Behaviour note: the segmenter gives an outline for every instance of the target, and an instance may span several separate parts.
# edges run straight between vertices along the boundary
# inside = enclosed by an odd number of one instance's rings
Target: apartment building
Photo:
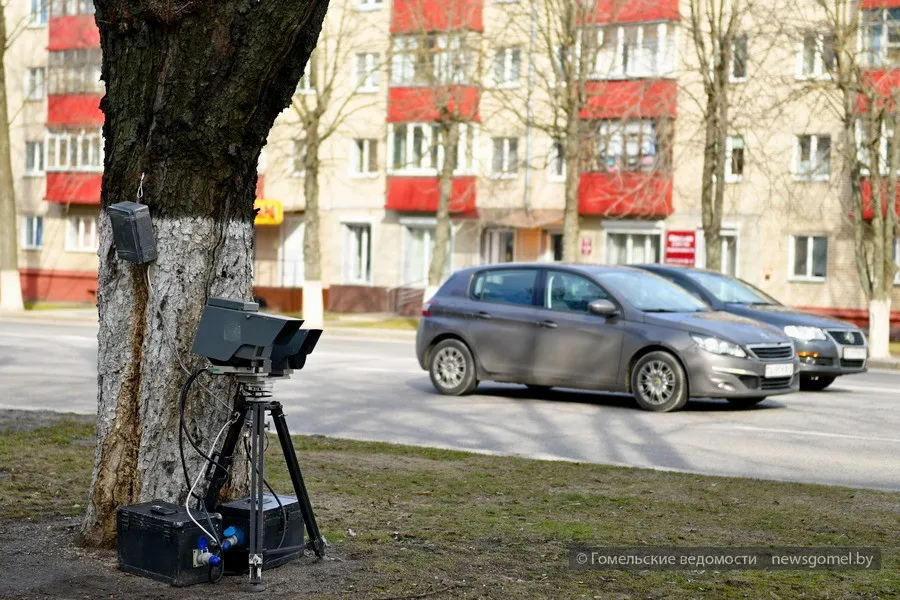
[[[326,311],[416,310],[427,280],[438,199],[438,169],[444,159],[435,122],[448,109],[460,126],[451,197],[452,233],[447,271],[472,264],[561,259],[565,172],[553,98],[560,61],[548,3],[507,0],[341,0],[332,2],[319,43],[291,107],[277,119],[260,165],[259,203],[283,210],[284,219],[258,219],[254,249],[257,293],[283,309],[298,309],[304,275],[305,186],[308,144],[302,125],[304,112],[328,91],[320,132],[328,131],[319,148],[319,218]],[[856,272],[852,225],[842,199],[840,121],[828,101],[827,86],[834,59],[812,3],[781,7],[781,0],[769,0],[770,14],[746,14],[729,69],[733,116],[728,143],[721,265],[709,265],[743,277],[786,303],[858,318],[866,305]],[[703,147],[702,88],[697,54],[685,24],[686,2],[601,1],[591,4],[579,24],[579,39],[596,49],[596,60],[584,82],[585,100],[580,115],[588,144],[578,187],[580,223],[579,261],[606,264],[662,262],[705,266],[700,200]],[[102,157],[98,39],[89,2],[62,0],[43,10],[40,0],[32,0],[29,27],[8,59],[8,84],[25,107],[14,116],[13,143],[22,226],[22,261],[26,298],[89,301],[94,293],[97,208]],[[890,73],[900,61],[891,32],[900,28],[900,9],[889,7],[894,0],[864,0],[861,42],[870,56],[871,73]],[[772,32],[766,24],[776,12],[797,21]]]

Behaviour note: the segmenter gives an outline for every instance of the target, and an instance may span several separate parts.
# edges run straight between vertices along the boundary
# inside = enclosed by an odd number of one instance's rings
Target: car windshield
[[[637,309],[646,312],[698,312],[710,310],[704,303],[690,294],[682,288],[658,276],[646,272],[626,270],[618,271],[596,270],[594,274],[598,280],[611,290],[622,296],[633,306]]]
[[[743,304],[779,304],[776,300],[768,296],[759,290],[737,279],[721,274],[702,271],[688,271],[684,274],[695,283],[706,290],[718,300],[724,303]]]

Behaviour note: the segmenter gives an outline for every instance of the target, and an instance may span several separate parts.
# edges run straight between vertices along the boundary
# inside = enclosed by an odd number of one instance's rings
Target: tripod
[[[264,464],[266,412],[272,417],[293,486],[307,534],[308,543],[298,546],[279,548],[278,552],[312,549],[317,557],[324,557],[326,542],[319,531],[288,429],[282,406],[279,402],[271,400],[273,386],[267,375],[252,368],[217,367],[213,373],[235,375],[239,384],[235,402],[235,411],[238,415],[228,432],[220,452],[211,456],[224,470],[211,463],[207,469],[207,478],[211,481],[204,497],[204,503],[208,512],[215,511],[219,494],[228,478],[237,444],[246,425],[250,427],[250,520],[248,536],[249,564],[249,583],[258,587],[262,582],[264,543]]]

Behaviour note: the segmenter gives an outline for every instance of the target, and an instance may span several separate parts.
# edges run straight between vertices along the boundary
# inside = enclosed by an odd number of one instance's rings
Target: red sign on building
[[[581,254],[585,256],[591,255],[592,251],[592,239],[589,237],[582,237],[581,242]]]
[[[672,264],[688,266],[694,266],[696,258],[696,232],[692,231],[667,231],[665,239],[666,239],[664,260],[665,264]]]

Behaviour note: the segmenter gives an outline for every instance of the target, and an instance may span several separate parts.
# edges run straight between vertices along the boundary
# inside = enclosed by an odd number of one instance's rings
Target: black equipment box
[[[119,259],[139,264],[147,263],[157,258],[157,251],[148,206],[130,201],[124,201],[109,206],[107,210],[110,217],[113,230],[115,248]]]
[[[198,548],[199,538],[207,536],[191,519],[185,507],[159,500],[117,508],[117,536],[118,566],[120,570],[180,587],[209,581],[210,573],[208,565],[194,567],[194,550]],[[221,539],[221,515],[212,512],[209,517],[215,529],[213,533]],[[210,530],[204,511],[192,510],[192,515],[208,530]]]
[[[299,558],[300,552],[299,546],[303,546],[305,528],[297,497],[278,494],[284,512],[273,494],[266,493],[264,497],[263,570],[274,568]],[[224,528],[235,527],[243,532],[243,545],[226,551],[223,556],[226,573],[244,573],[248,570],[249,552],[250,502],[249,497],[220,505],[218,510],[222,517]],[[285,551],[279,552],[278,548],[292,548]]]

